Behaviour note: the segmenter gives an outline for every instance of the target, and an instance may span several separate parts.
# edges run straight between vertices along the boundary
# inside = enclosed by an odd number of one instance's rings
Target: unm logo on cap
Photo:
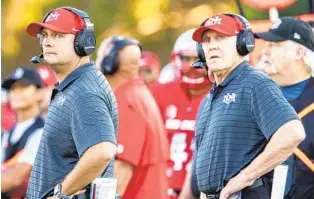
[[[221,25],[222,19],[221,17],[217,16],[213,17],[212,17],[207,20],[205,24],[205,26],[210,26],[217,25],[217,24]]]
[[[58,17],[61,15],[57,12],[55,11],[50,14],[49,15],[45,21],[46,22],[55,21],[53,20],[58,20]]]

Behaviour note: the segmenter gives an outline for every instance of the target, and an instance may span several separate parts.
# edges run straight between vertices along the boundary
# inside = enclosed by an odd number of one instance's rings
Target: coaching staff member
[[[101,44],[97,52],[96,64],[106,77],[114,92],[117,100],[119,120],[118,137],[118,147],[115,164],[115,175],[118,180],[117,192],[122,195],[122,199],[167,199],[168,182],[166,173],[167,169],[167,163],[169,159],[169,148],[167,136],[159,109],[150,91],[143,81],[139,78],[139,73],[141,58],[141,47],[139,42],[132,38],[121,36],[114,36],[105,39]]]
[[[307,155],[310,160],[314,161],[314,111],[312,107],[314,103],[314,38],[312,30],[308,23],[301,20],[290,17],[284,17],[278,19],[273,26],[268,32],[260,33],[256,33],[256,37],[266,41],[266,46],[261,60],[264,66],[266,72],[280,87],[284,95],[297,112],[304,126],[306,134],[306,139],[300,143],[299,148]],[[314,198],[314,172],[309,169],[299,158],[291,157],[292,162],[288,162],[291,169],[290,175],[290,184],[292,181],[292,186],[287,198],[298,199],[309,199]],[[285,189],[289,188],[289,178]]]
[[[196,142],[197,152],[196,169],[198,185],[202,194],[201,198],[214,198],[225,199],[241,190],[242,199],[270,199],[270,188],[265,175],[271,171],[279,164],[289,157],[298,144],[305,138],[304,129],[294,110],[283,96],[277,85],[268,77],[252,68],[246,60],[246,55],[254,49],[254,36],[246,19],[238,15],[224,13],[212,16],[205,21],[193,34],[193,39],[200,43],[199,53],[211,72],[215,79],[215,83],[202,108],[196,126]]]
[[[72,8],[57,8],[46,15],[42,23],[31,23],[27,28],[27,33],[32,36],[40,35],[44,61],[54,68],[60,82],[53,91],[51,103],[46,121],[42,138],[31,175],[27,193],[27,198],[53,198],[68,199],[78,191],[88,187],[93,180],[100,175],[111,176],[113,172],[113,160],[116,150],[117,107],[114,95],[108,83],[102,74],[90,60],[89,55],[95,50],[95,39],[92,25],[87,14],[82,11]],[[89,198],[87,190],[85,198]]]

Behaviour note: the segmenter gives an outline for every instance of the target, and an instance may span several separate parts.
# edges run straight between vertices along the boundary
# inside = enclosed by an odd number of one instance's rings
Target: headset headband
[[[242,23],[242,27],[247,30],[249,31],[253,31],[252,30],[251,26],[248,20],[242,16],[234,13],[223,13],[223,14],[233,17],[237,19]]]

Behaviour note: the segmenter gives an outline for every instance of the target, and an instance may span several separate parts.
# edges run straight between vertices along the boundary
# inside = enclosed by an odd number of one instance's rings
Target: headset
[[[101,67],[102,73],[106,75],[112,75],[116,73],[118,71],[119,67],[119,59],[118,54],[120,50],[126,46],[131,45],[135,45],[139,47],[142,52],[142,46],[141,48],[140,42],[132,38],[125,37],[119,36],[113,36],[111,39],[111,43],[113,46],[108,55],[105,56],[102,62],[102,66]]]
[[[83,29],[78,32],[75,37],[74,42],[74,49],[77,55],[81,57],[89,55],[91,55],[94,51],[96,47],[96,39],[94,33],[94,25],[91,23],[89,15],[85,12],[81,10],[71,7],[61,7],[50,11],[45,15],[42,21],[44,23],[47,18],[51,13],[57,9],[64,9],[68,10],[72,12],[84,20],[84,24]],[[31,62],[34,63],[40,63],[40,59],[44,57],[42,52],[40,55],[32,57]],[[40,38],[40,46],[42,50],[42,38]]]
[[[247,19],[243,17],[240,15],[232,13],[224,13],[222,14],[227,15],[239,20],[241,22],[243,30],[242,30],[237,34],[236,47],[238,54],[244,56],[250,53],[254,50],[255,44],[255,40],[253,32],[250,24]],[[193,67],[198,68],[202,68],[207,67],[206,63],[205,54],[202,47],[202,43],[198,42],[197,41],[196,47],[198,55],[199,60],[192,64]],[[210,18],[207,18],[206,20],[202,22],[201,26],[205,25],[206,21]]]

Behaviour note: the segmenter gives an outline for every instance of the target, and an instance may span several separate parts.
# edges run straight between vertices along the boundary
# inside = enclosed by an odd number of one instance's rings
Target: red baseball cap
[[[56,32],[73,34],[77,34],[79,31],[83,29],[84,25],[84,20],[79,16],[73,12],[62,8],[58,8],[50,12],[50,13],[46,18],[44,22],[38,22],[30,23],[27,27],[26,31],[30,36],[37,37],[37,34],[43,29],[41,28],[46,28],[52,30]]]
[[[41,77],[43,84],[47,87],[51,86],[55,86],[55,85],[58,81],[56,74],[52,69],[51,67],[45,65],[41,65],[37,67],[36,66],[36,70],[40,77]]]
[[[192,37],[196,42],[201,42],[202,40],[202,34],[207,30],[213,30],[218,32],[227,36],[234,36],[238,34],[241,30],[243,30],[242,24],[239,20],[234,17],[224,14],[217,14],[207,19],[204,25],[196,29],[193,34]]]

